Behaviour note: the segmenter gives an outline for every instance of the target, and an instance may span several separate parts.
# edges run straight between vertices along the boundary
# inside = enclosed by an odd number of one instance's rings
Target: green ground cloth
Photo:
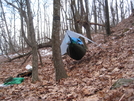
[[[24,80],[24,78],[20,77],[15,78],[11,77],[7,78],[4,82],[4,85],[7,85],[18,84],[22,83]]]

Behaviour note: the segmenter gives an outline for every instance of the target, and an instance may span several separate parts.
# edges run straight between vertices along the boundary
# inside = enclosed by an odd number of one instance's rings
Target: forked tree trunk
[[[31,46],[32,50],[32,67],[33,65],[32,74],[32,80],[33,82],[39,80],[38,75],[38,51],[37,47],[38,49],[35,36],[35,32],[33,24],[33,19],[30,5],[29,0],[26,0],[27,10],[28,19],[29,23],[28,21],[28,28],[29,26],[28,30],[29,28],[29,32],[31,39],[31,44],[32,48]]]

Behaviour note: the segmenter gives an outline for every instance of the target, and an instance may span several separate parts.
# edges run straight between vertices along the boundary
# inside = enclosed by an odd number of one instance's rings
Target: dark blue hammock
[[[80,38],[74,38],[69,36],[70,40],[70,42],[67,49],[67,54],[72,58],[76,60],[80,60],[85,54],[86,52],[86,48],[85,48],[83,43]]]

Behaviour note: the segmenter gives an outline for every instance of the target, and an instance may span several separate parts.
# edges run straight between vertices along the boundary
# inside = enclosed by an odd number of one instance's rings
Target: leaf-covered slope
[[[129,78],[134,77],[134,31],[133,24],[130,20],[134,21],[134,17],[130,16],[129,18],[124,20],[111,30],[113,31],[111,36],[105,38],[106,42],[104,44],[104,36],[101,34],[97,34],[93,35],[93,40],[97,42],[97,43],[101,43],[101,48],[97,47],[92,44],[88,44],[88,49],[85,56],[79,61],[75,61],[68,56],[63,56],[63,61],[65,65],[68,76],[68,78],[62,80],[57,84],[55,81],[55,74],[51,55],[45,56],[42,52],[44,51],[41,50],[43,62],[44,66],[39,65],[39,75],[40,81],[33,84],[30,77],[26,77],[23,83],[18,85],[14,85],[4,88],[0,88],[0,100],[6,100],[13,101],[11,100],[22,101],[33,101],[31,100],[38,101],[132,101],[134,98],[134,83],[128,85],[122,86],[116,89],[110,90],[111,86],[120,78]],[[25,63],[21,68],[20,65],[24,60],[23,59],[19,59],[11,62],[5,63],[0,64],[0,83],[2,83],[4,79],[10,76],[15,77],[19,73],[26,71],[25,66],[30,63]],[[124,32],[125,27],[128,29]]]

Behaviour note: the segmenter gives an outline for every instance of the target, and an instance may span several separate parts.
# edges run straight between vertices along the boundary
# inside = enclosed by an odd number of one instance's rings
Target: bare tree
[[[105,4],[101,3],[101,0],[97,0],[98,7],[95,7],[98,9],[97,18],[98,16],[98,21],[101,25],[101,23],[104,24],[104,20],[102,19],[104,19],[103,14],[104,9],[103,11],[104,7],[104,5]],[[104,26],[99,26],[99,30],[102,30]]]
[[[122,21],[125,17],[124,8],[124,0],[120,0],[120,7],[121,15],[121,19]]]
[[[119,20],[118,9],[118,5],[117,0],[116,1],[116,8],[115,6],[116,12],[116,24],[118,24]]]
[[[131,1],[130,0],[131,6],[131,12],[134,13],[134,3]]]
[[[110,7],[111,11],[112,21],[111,20],[112,26],[115,26],[115,10],[113,6],[113,1],[111,1]]]
[[[66,78],[67,76],[64,66],[61,56],[60,43],[60,39],[59,35],[60,31],[60,0],[54,0],[53,3],[53,22],[52,37],[52,45],[53,59],[55,69],[56,81],[58,81],[63,78]]]
[[[9,46],[10,52],[16,52],[16,51],[13,44],[10,34],[11,34],[9,30],[7,22],[4,11],[3,6],[1,0],[0,0],[0,4],[2,12],[4,24],[6,29],[7,34],[7,38],[8,40],[7,41]]]
[[[91,37],[90,25],[91,26],[89,19],[89,13],[88,0],[85,0],[85,5],[86,11],[84,12],[85,14],[85,21],[87,21],[83,23],[83,25],[86,30],[86,34],[89,39],[93,39]],[[84,10],[84,7],[83,8]]]
[[[18,0],[18,4],[20,4],[20,7],[18,7],[11,3],[5,0],[7,3],[8,4],[12,6],[18,10],[20,14],[21,22],[21,31],[24,38],[26,42],[32,49],[32,68],[33,66],[32,75],[32,80],[33,82],[39,80],[38,75],[38,57],[37,52],[38,54],[37,47],[38,49],[35,36],[35,32],[33,24],[33,18],[31,8],[30,2],[29,0],[25,0],[25,1],[20,0],[20,3]],[[30,40],[26,38],[26,37],[23,26],[23,18],[24,18],[27,25],[28,38],[29,36],[30,38]],[[23,10],[24,6],[23,8],[24,3],[25,3],[27,11],[25,11]]]
[[[111,34],[110,29],[109,14],[108,1],[109,0],[105,0],[105,26],[107,35],[110,35]]]
[[[38,75],[38,52],[37,47],[38,49],[36,41],[35,32],[33,24],[33,18],[32,14],[31,7],[29,0],[26,0],[27,14],[27,18],[28,16],[27,21],[28,19],[27,25],[29,33],[31,38],[31,42],[29,42],[32,49],[32,68],[33,66],[32,73],[32,80],[33,82],[39,80]]]
[[[93,6],[94,10],[93,8],[94,18],[94,22],[97,23],[97,13],[96,4],[96,0],[93,1]],[[95,25],[95,33],[97,33],[97,25]]]
[[[79,13],[79,2],[78,0],[78,4],[77,6],[75,0],[71,0],[71,5],[70,3],[71,7],[72,15],[73,15],[74,25],[75,31],[79,33],[82,33],[82,26],[78,24],[78,22],[81,18],[81,17]],[[78,5],[78,9],[77,7]]]

